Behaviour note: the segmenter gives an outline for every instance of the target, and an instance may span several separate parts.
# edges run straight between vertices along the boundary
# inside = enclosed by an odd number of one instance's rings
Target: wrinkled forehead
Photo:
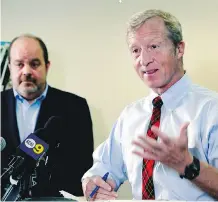
[[[132,44],[134,41],[145,42],[158,38],[161,39],[165,39],[167,38],[169,33],[162,18],[158,17],[157,17],[146,20],[141,26],[140,26],[136,28],[132,29],[129,30],[127,37],[127,42],[128,44]]]

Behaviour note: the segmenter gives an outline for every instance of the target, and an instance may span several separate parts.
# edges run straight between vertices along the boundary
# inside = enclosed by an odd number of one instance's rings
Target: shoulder
[[[197,85],[192,85],[191,91],[189,92],[188,99],[192,104],[193,102],[193,107],[201,118],[202,121],[207,125],[217,125],[218,121],[218,93],[216,93],[216,92],[201,86]]]
[[[80,96],[70,92],[65,91],[55,88],[49,86],[48,92],[47,96],[51,96],[55,98],[54,99],[61,101],[61,100],[65,102],[71,102],[84,103],[82,104],[86,103],[86,99]]]
[[[121,114],[121,117],[124,116],[131,114],[137,113],[138,111],[142,111],[146,110],[146,106],[147,108],[149,104],[149,97],[147,96],[148,97],[144,97],[138,100],[134,101],[126,106],[123,110]]]
[[[196,101],[197,99],[198,101],[202,106],[205,105],[213,105],[213,106],[218,108],[218,93],[207,88],[200,86],[196,84],[193,84],[191,87],[190,95],[195,97]]]
[[[132,109],[138,107],[143,107],[146,103],[148,100],[148,96],[146,97],[144,97],[135,101],[134,101],[126,106],[125,109],[126,110]]]
[[[13,96],[13,89],[7,89],[9,90],[2,91],[1,94],[1,99],[8,99],[12,94]]]

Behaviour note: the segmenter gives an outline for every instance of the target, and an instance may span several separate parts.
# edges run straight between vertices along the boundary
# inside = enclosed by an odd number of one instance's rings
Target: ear
[[[48,74],[49,67],[50,69],[50,64],[51,64],[49,60],[48,63],[46,65],[46,71]]]
[[[177,57],[179,59],[183,57],[185,48],[185,43],[186,42],[182,41],[180,42],[179,42],[176,49]]]

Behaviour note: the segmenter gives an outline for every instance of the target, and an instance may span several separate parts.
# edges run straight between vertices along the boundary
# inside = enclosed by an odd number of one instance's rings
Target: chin
[[[154,88],[158,86],[157,82],[153,81],[143,80],[144,83],[150,88]]]
[[[145,84],[150,88],[160,88],[163,86],[161,84],[156,82],[152,82],[144,81]]]
[[[22,87],[21,92],[23,92],[25,94],[27,94],[34,93],[38,91],[37,87],[33,86],[35,87],[32,86],[27,87],[23,88]]]

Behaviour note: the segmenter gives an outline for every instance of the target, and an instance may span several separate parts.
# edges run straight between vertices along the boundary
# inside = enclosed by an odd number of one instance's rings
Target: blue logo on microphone
[[[48,150],[49,146],[47,143],[42,140],[32,133],[20,144],[20,149],[30,156],[36,160],[37,160]]]

